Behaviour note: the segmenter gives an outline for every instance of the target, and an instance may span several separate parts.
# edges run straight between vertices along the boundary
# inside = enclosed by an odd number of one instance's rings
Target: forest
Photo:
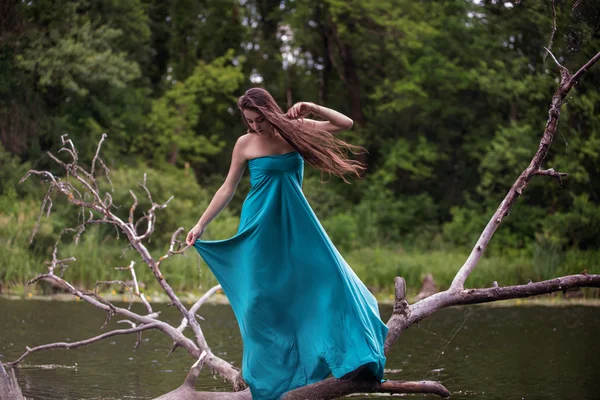
[[[252,86],[267,88],[284,110],[299,101],[309,101],[339,110],[354,119],[354,127],[339,137],[368,150],[359,157],[368,167],[363,177],[347,183],[306,166],[304,193],[330,236],[353,269],[379,298],[393,296],[393,277],[404,276],[411,294],[416,294],[425,275],[431,272],[439,288],[446,289],[504,195],[535,153],[547,122],[549,103],[561,77],[557,62],[575,72],[600,49],[600,4],[593,1],[555,1],[448,0],[444,1],[370,0],[6,0],[0,7],[0,242],[0,290],[18,294],[35,289],[24,284],[42,270],[62,229],[77,224],[78,213],[58,196],[49,216],[43,215],[34,241],[30,241],[47,187],[40,179],[18,183],[29,169],[59,171],[46,152],[58,152],[64,134],[76,144],[81,164],[90,165],[103,134],[108,135],[101,151],[111,178],[98,177],[103,190],[110,190],[116,214],[128,215],[131,189],[139,195],[139,211],[150,207],[139,184],[147,175],[147,185],[158,203],[175,197],[159,215],[149,251],[162,254],[177,227],[192,228],[228,172],[234,142],[245,130],[235,99]],[[599,273],[600,235],[600,68],[591,68],[565,98],[557,135],[543,164],[569,175],[560,179],[533,179],[498,231],[468,282],[470,287],[487,287],[495,280],[506,286],[582,272]],[[58,252],[77,259],[66,272],[70,282],[87,286],[115,275],[113,268],[139,258],[109,226],[91,226],[78,244],[65,234]],[[188,291],[205,290],[216,283],[196,254],[172,260],[163,267],[173,288]],[[243,178],[232,202],[208,228],[203,239],[227,238],[236,232],[242,203],[250,185]],[[138,279],[153,288],[152,272],[140,267]]]

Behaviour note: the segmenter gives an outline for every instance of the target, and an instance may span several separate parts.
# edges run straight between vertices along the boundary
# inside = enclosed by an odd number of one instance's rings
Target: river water
[[[386,378],[409,380],[431,379],[440,381],[452,392],[452,399],[562,399],[585,400],[600,399],[600,308],[579,306],[565,307],[503,307],[473,306],[443,310],[409,329],[401,338],[388,357]],[[71,350],[56,350],[37,353],[27,358],[17,374],[25,397],[35,399],[150,399],[174,389],[181,384],[193,360],[181,348],[167,358],[172,343],[160,332],[145,332],[140,349],[134,349],[135,336],[118,336],[89,346]],[[3,361],[12,361],[24,352],[25,347],[57,341],[78,341],[101,333],[100,328],[105,322],[105,314],[82,302],[14,301],[0,298],[0,356]],[[228,305],[204,305],[199,314],[204,318],[202,327],[209,344],[217,355],[240,366],[242,343],[233,313]],[[197,385],[197,390],[228,390],[227,384],[203,370]],[[157,304],[154,311],[161,311],[161,319],[178,324],[178,312],[171,307]],[[107,329],[126,328],[115,316]],[[383,307],[381,311],[384,321],[391,315],[391,307]],[[408,397],[432,399],[436,396],[413,395]],[[132,309],[142,312],[141,305],[135,303]]]

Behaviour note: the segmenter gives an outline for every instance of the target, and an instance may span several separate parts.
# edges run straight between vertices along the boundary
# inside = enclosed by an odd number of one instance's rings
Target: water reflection
[[[552,308],[544,307],[502,308],[476,306],[441,311],[408,330],[389,356],[386,371],[386,378],[411,380],[432,379],[441,381],[453,393],[452,399],[600,399],[600,309],[589,307]],[[25,396],[34,399],[149,399],[168,392],[181,384],[193,360],[181,349],[167,357],[172,343],[160,332],[145,332],[140,349],[134,349],[135,336],[119,336],[79,349],[40,352],[29,357],[17,375]],[[0,298],[0,353],[4,360],[13,360],[23,353],[26,345],[33,346],[54,341],[76,341],[99,334],[106,314],[80,302],[11,301]],[[229,307],[207,305],[199,313],[204,317],[203,330],[214,352],[235,365],[240,366],[242,344],[235,319]],[[200,390],[229,390],[224,382],[204,370],[196,387]],[[161,318],[177,325],[180,319],[176,310],[164,305],[155,305],[155,311],[162,311]],[[108,328],[115,329],[123,326],[114,317]],[[381,309],[385,320],[391,312],[390,307]],[[417,396],[421,398],[436,398],[432,396]]]

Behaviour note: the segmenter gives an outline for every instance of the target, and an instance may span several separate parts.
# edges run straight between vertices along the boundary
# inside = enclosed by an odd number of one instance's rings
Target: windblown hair
[[[348,152],[355,154],[367,151],[362,148],[348,143],[323,130],[315,128],[312,124],[291,119],[286,115],[267,91],[261,88],[252,88],[239,98],[237,105],[240,110],[249,110],[259,113],[269,121],[277,131],[304,159],[309,164],[323,172],[339,176],[347,183],[346,174],[351,174],[361,177],[360,173],[366,169],[365,165],[348,157]],[[249,132],[255,133],[249,125],[242,113],[242,119]]]

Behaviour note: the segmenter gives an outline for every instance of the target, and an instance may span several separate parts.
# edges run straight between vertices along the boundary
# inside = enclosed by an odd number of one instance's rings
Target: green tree
[[[166,161],[171,164],[182,166],[187,162],[197,164],[206,160],[205,156],[218,154],[225,145],[223,132],[231,126],[236,99],[233,93],[237,91],[243,79],[240,66],[235,66],[230,64],[233,53],[231,52],[209,64],[200,61],[194,71],[185,81],[177,82],[160,98],[154,101],[148,121],[148,132],[142,136],[140,143],[140,151],[148,152],[147,158],[157,162]]]

